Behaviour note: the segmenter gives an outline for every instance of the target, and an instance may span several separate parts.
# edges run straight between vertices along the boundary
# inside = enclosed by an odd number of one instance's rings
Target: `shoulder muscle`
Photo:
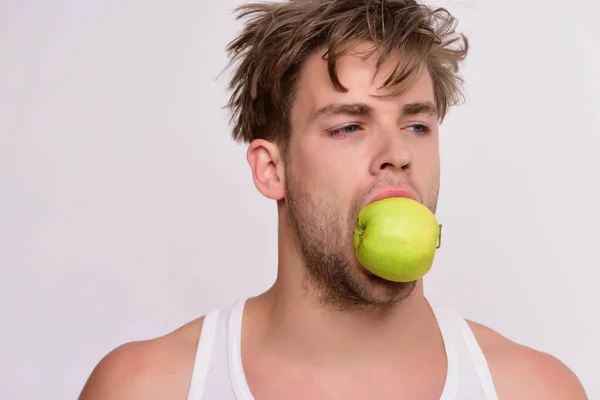
[[[168,398],[173,399],[186,399],[195,357],[195,351],[202,324],[202,319],[198,319],[165,336],[151,340],[127,343],[116,348],[106,355],[93,370],[80,395],[79,400],[118,400],[125,399],[132,400],[143,399],[147,400]]]
[[[588,400],[581,383],[574,373],[563,363],[553,356],[513,342],[487,327],[468,321],[480,344],[488,362],[497,391],[500,399],[515,399],[576,400]]]

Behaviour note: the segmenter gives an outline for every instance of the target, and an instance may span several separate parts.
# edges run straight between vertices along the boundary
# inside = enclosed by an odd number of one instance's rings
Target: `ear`
[[[256,187],[265,197],[275,200],[280,200],[284,198],[285,194],[284,168],[282,156],[279,147],[273,143],[260,139],[256,139],[251,142],[247,151],[247,160],[251,168],[254,182]]]

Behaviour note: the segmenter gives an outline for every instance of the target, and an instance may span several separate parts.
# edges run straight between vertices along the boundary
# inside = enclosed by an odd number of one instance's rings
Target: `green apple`
[[[389,197],[371,203],[365,206],[359,213],[353,235],[353,242],[356,256],[361,265],[374,274],[386,280],[397,282],[409,282],[417,280],[424,276],[431,268],[439,244],[441,229],[434,214],[426,207],[417,201],[402,197]]]

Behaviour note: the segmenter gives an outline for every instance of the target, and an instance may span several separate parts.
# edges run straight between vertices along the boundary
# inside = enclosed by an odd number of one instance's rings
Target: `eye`
[[[431,133],[431,129],[427,126],[423,124],[415,124],[408,126],[407,129],[411,129],[416,133],[420,135],[426,135],[430,133]]]
[[[328,135],[334,137],[344,137],[352,134],[362,129],[361,125],[355,124],[349,124],[351,125],[347,125],[327,131]]]

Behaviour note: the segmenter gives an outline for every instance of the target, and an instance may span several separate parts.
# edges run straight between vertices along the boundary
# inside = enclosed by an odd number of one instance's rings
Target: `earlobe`
[[[250,143],[247,153],[247,160],[251,168],[254,182],[256,187],[265,197],[275,200],[280,200],[284,198],[285,192],[284,171],[280,152],[278,146],[268,141],[260,139],[256,139]]]

